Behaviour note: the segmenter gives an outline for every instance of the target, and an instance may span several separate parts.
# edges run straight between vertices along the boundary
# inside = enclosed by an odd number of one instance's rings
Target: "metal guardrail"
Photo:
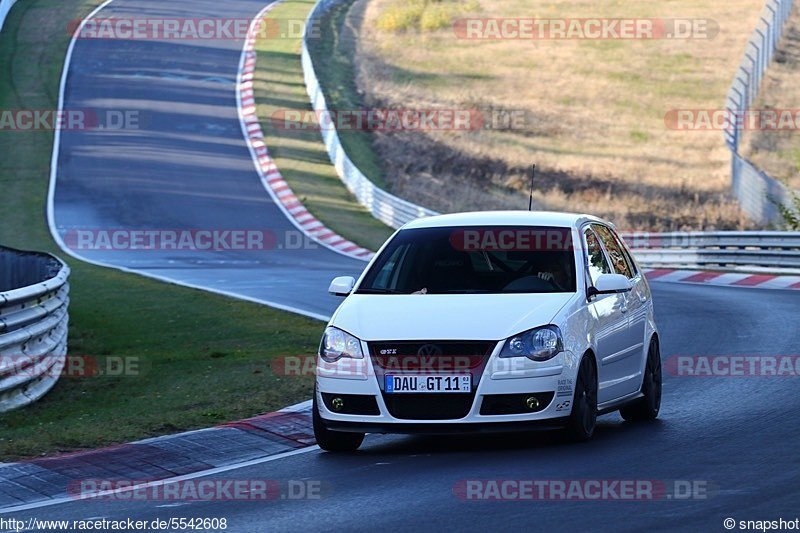
[[[17,0],[0,0],[0,30],[2,30],[6,17]]]
[[[723,232],[629,233],[624,235],[644,267],[693,267],[723,269],[760,269],[784,272],[800,272],[800,232]],[[792,0],[769,0],[761,18],[761,24],[748,44],[748,52],[731,89],[727,104],[731,116],[741,117],[756,96],[759,82],[771,59],[780,36],[780,31],[790,12]],[[372,184],[354,165],[345,153],[334,128],[322,132],[324,143],[340,177],[360,202],[378,219],[395,228],[412,219],[437,213],[391,195]],[[726,138],[734,156],[734,188],[745,211],[757,220],[773,220],[777,209],[768,201],[768,194],[780,200],[786,193],[784,186],[757,169],[737,154],[740,124],[726,131]],[[314,110],[318,113],[328,112],[327,106],[304,38],[302,44],[302,61],[306,86]],[[311,35],[319,18],[332,7],[346,0],[320,0],[308,16],[305,27],[307,35]]]
[[[800,271],[800,232],[765,231],[755,232],[722,231],[718,232],[623,233],[623,237],[643,265],[649,267],[696,267],[720,269],[750,269],[769,270],[777,272]]]
[[[393,195],[378,187],[363,174],[353,163],[345,152],[335,128],[322,128],[322,137],[329,157],[341,179],[360,204],[367,208],[374,217],[393,228],[397,228],[408,222],[417,218],[439,214],[434,211],[417,205]],[[309,53],[305,36],[302,40],[302,63],[306,88],[313,108],[317,114],[328,114],[327,103],[316,75],[311,57]],[[311,35],[317,21],[327,10],[344,0],[320,0],[306,19],[305,35]]]
[[[761,82],[765,72],[773,58],[785,24],[790,15],[794,0],[767,0],[756,28],[747,43],[745,52],[727,96],[726,103],[726,113],[729,119],[723,135],[732,155],[732,189],[744,212],[752,219],[763,224],[779,222],[782,218],[772,200],[785,204],[789,202],[790,194],[784,185],[759,169],[739,153],[739,146],[743,124],[748,110],[757,97]]]
[[[69,289],[68,279],[70,268],[59,259],[48,254],[22,251],[0,247],[0,412],[22,407],[39,399],[52,388],[60,376],[65,363],[67,349]]]

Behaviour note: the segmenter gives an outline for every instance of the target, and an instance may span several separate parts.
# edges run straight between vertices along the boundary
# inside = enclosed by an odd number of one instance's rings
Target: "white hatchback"
[[[589,440],[594,430],[597,415],[618,410],[626,420],[651,420],[658,416],[661,398],[661,361],[650,288],[639,266],[610,223],[589,215],[513,211],[453,214],[420,219],[403,226],[384,245],[357,281],[351,277],[335,278],[328,291],[346,297],[324,331],[317,362],[313,415],[315,436],[321,448],[332,451],[356,450],[367,433],[428,433],[502,431],[561,427],[575,440]]]

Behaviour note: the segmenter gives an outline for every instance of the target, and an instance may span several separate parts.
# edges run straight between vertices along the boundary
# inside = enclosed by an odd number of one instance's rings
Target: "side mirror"
[[[629,292],[632,288],[632,285],[629,279],[623,275],[619,274],[601,274],[597,279],[594,285],[589,288],[589,296]]]
[[[341,276],[333,279],[329,287],[328,292],[333,295],[340,296],[348,296],[352,291],[355,284],[355,279],[351,276]]]

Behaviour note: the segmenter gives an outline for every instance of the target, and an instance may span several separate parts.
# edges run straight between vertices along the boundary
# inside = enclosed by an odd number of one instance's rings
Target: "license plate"
[[[385,375],[385,393],[467,393],[471,392],[471,375]]]

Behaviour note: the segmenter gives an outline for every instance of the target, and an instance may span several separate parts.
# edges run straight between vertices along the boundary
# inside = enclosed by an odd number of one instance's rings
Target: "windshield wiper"
[[[467,294],[488,293],[492,291],[484,289],[457,289],[455,290],[448,290],[440,292],[439,294]]]
[[[407,292],[395,290],[396,289],[378,288],[361,288],[357,290],[357,294],[408,294]]]

